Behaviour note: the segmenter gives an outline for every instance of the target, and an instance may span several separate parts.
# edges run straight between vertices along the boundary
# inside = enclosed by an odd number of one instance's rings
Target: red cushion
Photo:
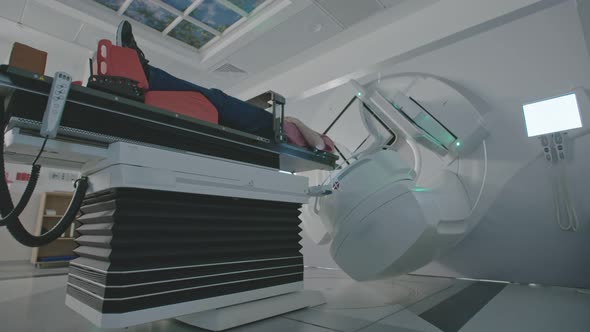
[[[104,39],[99,41],[95,61],[93,64],[93,73],[96,75],[119,76],[134,80],[139,82],[139,87],[146,90],[149,89],[149,84],[136,51],[132,49],[115,46],[108,40]]]
[[[180,114],[201,120],[216,124],[218,124],[218,113],[215,107],[206,97],[199,93],[187,91],[148,91],[145,96],[145,104],[146,104]]]

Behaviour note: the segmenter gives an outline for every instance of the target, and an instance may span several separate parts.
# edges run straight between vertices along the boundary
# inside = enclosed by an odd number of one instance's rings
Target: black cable
[[[69,228],[76,218],[78,212],[83,202],[88,186],[88,180],[86,177],[82,177],[75,182],[76,188],[73,199],[67,209],[65,214],[52,229],[39,236],[32,235],[26,230],[20,222],[7,225],[8,230],[17,241],[22,244],[29,247],[38,247],[49,244],[59,238]]]
[[[22,212],[23,212],[31,198],[37,183],[40,174],[41,166],[35,164],[32,168],[30,178],[24,191],[15,208],[13,204],[7,184],[5,180],[0,181],[0,192],[1,190],[0,198],[2,205],[0,209],[2,213],[2,218],[0,218],[0,227],[4,226],[8,226],[19,222],[18,218]],[[3,156],[0,163],[4,164]],[[2,167],[1,171],[4,171],[4,166]]]
[[[47,138],[45,138],[44,142],[32,165],[31,174],[25,190],[16,206],[9,209],[3,207],[1,210],[2,214],[2,218],[0,218],[0,227],[9,225],[15,222],[26,207],[35,189],[41,170],[41,166],[36,164],[42,153],[47,142]],[[4,197],[0,197],[5,205],[4,201],[8,198],[11,203],[6,205],[13,205],[12,200],[10,196],[8,187],[5,178],[2,185],[0,185],[0,190],[4,193],[5,191],[8,195]],[[0,141],[2,145],[2,157],[0,161],[2,165],[0,170],[5,174],[4,159],[4,130],[2,130],[2,137]],[[0,127],[4,129],[4,124]],[[6,213],[6,209],[11,212]]]
[[[48,140],[48,138],[47,136],[44,140],[44,141],[39,152],[34,160],[32,164],[34,167],[37,163],[37,162],[44,151],[46,144]]]
[[[36,164],[44,149],[48,139],[46,137],[44,142],[32,165],[31,176],[24,192],[16,207],[13,204],[6,179],[0,180],[0,212],[2,216],[0,220],[0,226],[6,226],[13,237],[20,243],[26,246],[33,247],[39,247],[50,243],[58,238],[70,227],[76,216],[83,202],[88,186],[88,180],[85,176],[77,180],[74,185],[76,189],[74,196],[64,215],[52,229],[40,236],[36,236],[28,232],[23,226],[18,217],[22,212],[30,200],[36,186],[41,170],[41,166]],[[5,173],[4,152],[4,133],[6,125],[4,114],[4,110],[0,108],[0,128],[3,132],[0,136],[0,172]]]

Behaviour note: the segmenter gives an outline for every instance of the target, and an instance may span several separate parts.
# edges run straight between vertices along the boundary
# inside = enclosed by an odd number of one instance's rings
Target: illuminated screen
[[[524,105],[523,108],[528,136],[530,137],[569,130],[582,127],[582,124],[576,95],[575,93],[530,104]]]

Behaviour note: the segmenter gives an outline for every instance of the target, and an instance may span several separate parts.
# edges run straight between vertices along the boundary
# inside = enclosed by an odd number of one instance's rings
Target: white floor
[[[319,307],[295,312],[232,330],[239,331],[321,332],[326,331],[357,332],[381,332],[442,331],[418,315],[449,302],[443,302],[467,289],[474,282],[415,276],[405,276],[383,281],[363,283],[355,282],[339,271],[308,269],[306,273],[306,288],[320,290],[326,295],[328,303]],[[502,331],[527,331],[544,332],[554,331],[583,332],[590,331],[590,296],[570,289],[535,287],[520,285],[508,285],[496,295],[457,332]],[[0,280],[0,319],[3,331],[87,331],[98,332],[102,330],[93,326],[64,305],[66,276],[46,276],[42,277]],[[149,332],[168,331],[201,331],[172,319],[124,329],[107,331]]]

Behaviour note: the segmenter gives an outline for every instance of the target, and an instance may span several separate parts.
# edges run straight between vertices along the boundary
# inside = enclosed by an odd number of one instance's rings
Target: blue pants
[[[160,69],[148,65],[149,69],[149,80],[150,90],[159,91],[194,91],[202,94],[216,107],[219,117],[219,124],[225,126],[252,134],[269,138],[273,138],[273,118],[271,113],[263,109],[256,107],[238,99],[225,94],[223,91],[216,89],[208,89],[175,77],[168,73]]]

